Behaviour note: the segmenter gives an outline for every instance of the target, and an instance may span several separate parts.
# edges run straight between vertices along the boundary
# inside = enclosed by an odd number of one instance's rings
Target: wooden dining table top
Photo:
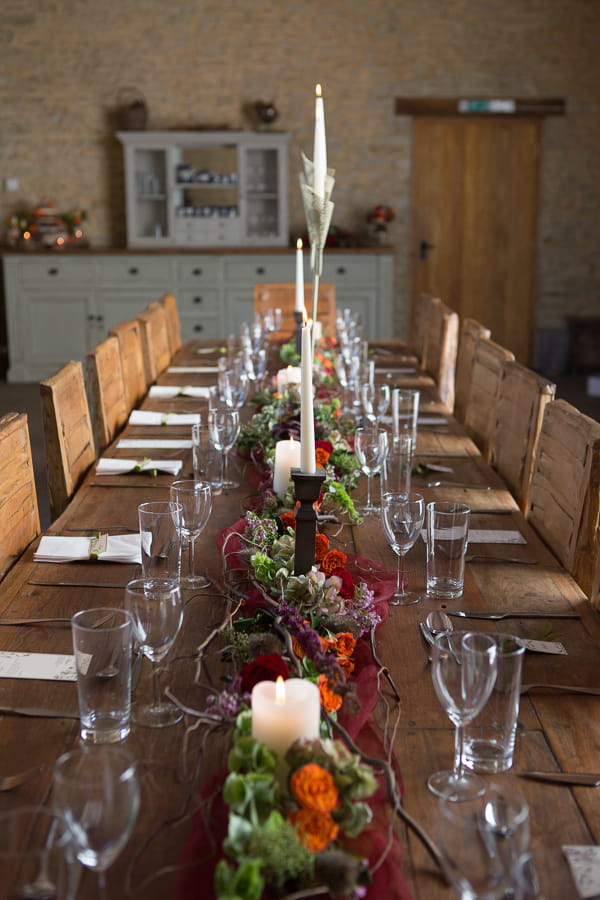
[[[429,652],[417,625],[432,608],[493,612],[541,612],[544,618],[515,617],[502,620],[455,619],[470,629],[561,641],[566,655],[526,652],[522,681],[600,687],[600,616],[522,516],[516,503],[457,422],[445,414],[443,422],[418,427],[417,461],[451,468],[451,473],[414,476],[413,487],[428,499],[462,500],[472,507],[471,528],[521,531],[526,544],[483,543],[470,546],[470,552],[499,558],[467,562],[463,597],[452,601],[426,599],[415,605],[390,608],[389,616],[376,633],[377,655],[390,671],[400,698],[399,703],[383,679],[377,721],[394,723],[393,748],[403,777],[405,809],[435,841],[439,803],[426,787],[427,776],[453,762],[454,729],[436,697],[431,680]],[[518,777],[521,770],[600,772],[600,696],[537,690],[522,696],[513,769],[489,779],[518,791],[530,805],[531,841],[543,893],[547,900],[564,900],[578,896],[561,846],[600,844],[600,789],[537,782]],[[190,713],[177,725],[157,730],[134,725],[124,744],[137,761],[142,791],[141,809],[133,835],[107,874],[110,898],[178,899],[177,875],[202,786],[223,761],[228,739],[224,730],[206,731]],[[165,661],[160,683],[191,710],[202,710],[210,691],[222,688],[229,669],[220,659],[220,638],[215,639],[199,667],[198,650],[221,625],[231,610],[216,542],[218,534],[242,516],[252,492],[244,478],[245,461],[239,461],[241,488],[215,496],[210,521],[197,542],[197,557],[213,584],[205,590],[185,593],[184,627]],[[72,717],[39,718],[0,713],[0,776],[41,764],[40,773],[15,790],[0,793],[0,812],[25,804],[51,804],[53,761],[80,742],[75,683],[0,678],[0,707],[63,710]],[[125,584],[138,573],[136,565],[96,562],[60,564],[33,561],[34,542],[0,584],[0,617],[68,617],[81,608],[122,605]],[[137,505],[145,501],[168,499],[172,476],[143,473],[98,477],[93,466],[64,513],[49,527],[52,534],[84,534],[91,530],[138,532]],[[415,900],[443,900],[454,896],[422,842],[398,820],[396,826],[405,850],[402,872]],[[332,523],[325,526],[333,546],[366,557],[395,574],[396,557],[386,542],[378,517],[368,517],[359,524]],[[72,653],[70,627],[58,624],[0,627],[0,651]],[[102,455],[183,459],[182,476],[192,476],[191,449],[120,448],[122,438],[190,440],[190,428],[179,426],[128,426]],[[425,544],[420,538],[405,558],[410,589],[425,593]],[[206,401],[181,397],[166,401],[147,397],[140,406],[145,409],[205,413]],[[193,342],[179,351],[173,365],[215,367],[218,354],[197,353],[207,345]],[[159,376],[158,384],[206,385],[216,381],[216,373],[166,373]],[[97,889],[94,875],[83,872],[77,898],[95,898]],[[150,694],[150,664],[144,659],[135,697]],[[428,486],[433,480],[454,480],[474,487]],[[421,416],[438,415],[433,394]],[[198,897],[211,896],[199,874]],[[386,349],[383,367],[389,368],[392,357]],[[391,376],[392,383],[402,385],[402,375]]]

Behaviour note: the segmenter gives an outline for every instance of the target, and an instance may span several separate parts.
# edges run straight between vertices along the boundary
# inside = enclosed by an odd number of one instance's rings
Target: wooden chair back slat
[[[97,450],[101,451],[111,442],[127,421],[128,414],[118,337],[110,336],[88,352],[86,359],[86,372],[89,403]]]
[[[471,386],[465,414],[464,427],[468,434],[478,446],[487,462],[491,460],[491,438],[494,425],[499,388],[505,362],[514,361],[514,353],[489,339],[480,339],[476,345],[471,374]]]
[[[457,357],[459,320],[458,314],[452,310],[438,298],[432,298],[429,309],[422,361],[422,367],[434,380],[441,403],[450,411],[454,408],[456,359]]]
[[[586,416],[566,401],[560,399],[547,404],[542,423],[526,513],[527,518],[566,569],[573,575],[594,604],[598,605],[599,528],[600,452],[600,423]]]
[[[14,562],[19,558],[30,542],[40,534],[40,523],[27,416],[21,413],[11,412],[0,418],[0,578],[4,576]]]
[[[430,311],[432,303],[439,303],[439,298],[435,298],[428,294],[421,294],[411,313],[407,350],[414,354],[418,362],[423,360],[426,335]]]
[[[471,377],[476,345],[479,339],[490,339],[491,331],[475,319],[467,318],[461,321],[456,367],[455,390],[454,415],[459,422],[464,423],[471,383]]]
[[[83,363],[71,361],[40,384],[46,450],[50,511],[53,519],[62,513],[86,473],[96,458],[93,433],[83,373]]]
[[[175,355],[182,345],[180,318],[176,299],[173,294],[167,293],[161,298],[160,302],[164,309],[166,314],[168,336],[171,358]]]
[[[151,384],[155,382],[159,374],[167,368],[171,359],[166,311],[160,303],[150,303],[137,317],[139,322],[142,342],[142,348],[147,384]]]
[[[280,330],[271,333],[271,338],[276,341],[292,339],[296,325],[294,317],[295,299],[295,283],[274,283],[272,284],[254,284],[254,313],[263,316],[270,309],[280,308],[282,312],[282,325]],[[335,336],[336,313],[335,285],[327,283],[319,283],[317,317],[322,326],[323,336]],[[313,289],[311,285],[305,285],[304,295],[307,318],[312,318]]]
[[[149,382],[147,381],[142,348],[141,327],[140,322],[136,320],[129,320],[112,327],[109,332],[109,336],[116,336],[119,342],[122,372],[125,391],[126,404],[128,411],[132,410],[144,396],[147,390]]]
[[[527,509],[531,481],[533,474],[533,464],[536,454],[543,417],[546,405],[555,398],[556,385],[547,379],[517,362],[508,362],[504,364],[498,392],[494,422],[490,442],[491,462],[508,486],[523,512]]]

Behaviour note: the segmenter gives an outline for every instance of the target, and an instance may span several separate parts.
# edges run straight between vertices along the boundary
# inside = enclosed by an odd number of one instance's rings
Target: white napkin
[[[423,426],[448,426],[447,418],[440,416],[419,416],[417,420],[417,424]]]
[[[45,535],[41,539],[38,549],[34,554],[34,560],[41,562],[66,562],[90,559],[91,537],[75,537],[55,535]],[[99,554],[98,559],[102,561],[125,563],[141,563],[140,534],[125,534],[123,535],[109,535],[107,551]]]
[[[600,896],[600,846],[590,846],[564,845],[562,849],[566,857],[580,897],[586,900]]]
[[[132,472],[152,471],[154,470],[174,475],[180,474],[183,463],[181,460],[155,460],[151,459],[141,460],[103,457],[98,461],[96,469],[96,475],[117,475]]]
[[[137,439],[120,439],[117,444],[118,449],[180,449],[192,449],[192,439],[163,439],[139,438]]]
[[[527,542],[523,535],[519,531],[513,530],[499,530],[469,529],[468,538],[469,544],[476,543],[519,544],[526,544]],[[462,529],[449,527],[443,530],[438,530],[439,535],[444,539],[449,540],[459,538]],[[427,538],[426,529],[422,529],[421,535],[425,542]]]
[[[209,387],[177,386],[162,386],[154,385],[150,388],[148,396],[152,398],[168,399],[172,399],[180,396],[197,398],[202,399],[208,399],[209,395]]]
[[[218,372],[218,366],[189,366],[175,367],[177,366],[167,368],[167,372],[172,373],[198,373],[205,374]]]
[[[388,367],[384,368],[378,366],[376,372],[383,374],[416,374],[417,371],[415,367]]]
[[[200,424],[201,418],[198,413],[190,414],[165,413],[161,412],[140,410],[133,410],[130,415],[129,420],[129,425],[146,425],[151,426],[174,425],[187,425]]]

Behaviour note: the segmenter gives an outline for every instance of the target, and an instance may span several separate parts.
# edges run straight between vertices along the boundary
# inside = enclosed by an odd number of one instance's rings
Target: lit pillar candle
[[[302,240],[300,238],[297,240],[296,259],[295,308],[295,312],[303,313],[305,305],[304,292],[303,246]]]
[[[316,470],[314,422],[312,372],[312,361],[311,321],[310,320],[302,327],[301,380],[301,410],[300,414],[301,428],[301,472],[305,474],[314,474]]]
[[[327,156],[325,127],[324,104],[321,89],[321,84],[316,84],[315,113],[314,150],[313,154],[314,180],[313,187],[316,195],[322,199],[325,197],[325,186],[327,171]]]
[[[254,738],[264,744],[280,756],[283,756],[294,741],[301,738],[314,739],[319,737],[320,725],[320,697],[317,685],[305,679],[292,678],[285,681],[280,677],[277,682],[265,681],[257,683],[252,690],[252,734]]]
[[[275,449],[275,453],[273,483],[273,491],[278,497],[283,498],[287,491],[291,478],[290,472],[292,468],[296,468],[300,466],[300,443],[292,439],[277,442]]]
[[[301,381],[301,371],[300,367],[292,366],[288,366],[287,368],[279,370],[276,377],[277,379],[277,389],[279,393],[284,393],[286,389],[289,389],[290,385],[298,385]]]

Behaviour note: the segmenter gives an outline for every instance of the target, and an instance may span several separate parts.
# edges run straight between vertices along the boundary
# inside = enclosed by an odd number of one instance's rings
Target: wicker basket
[[[138,131],[146,129],[148,117],[148,112],[145,100],[142,94],[134,88],[122,88],[117,95],[118,109],[118,116],[119,126],[121,130],[127,130]]]

